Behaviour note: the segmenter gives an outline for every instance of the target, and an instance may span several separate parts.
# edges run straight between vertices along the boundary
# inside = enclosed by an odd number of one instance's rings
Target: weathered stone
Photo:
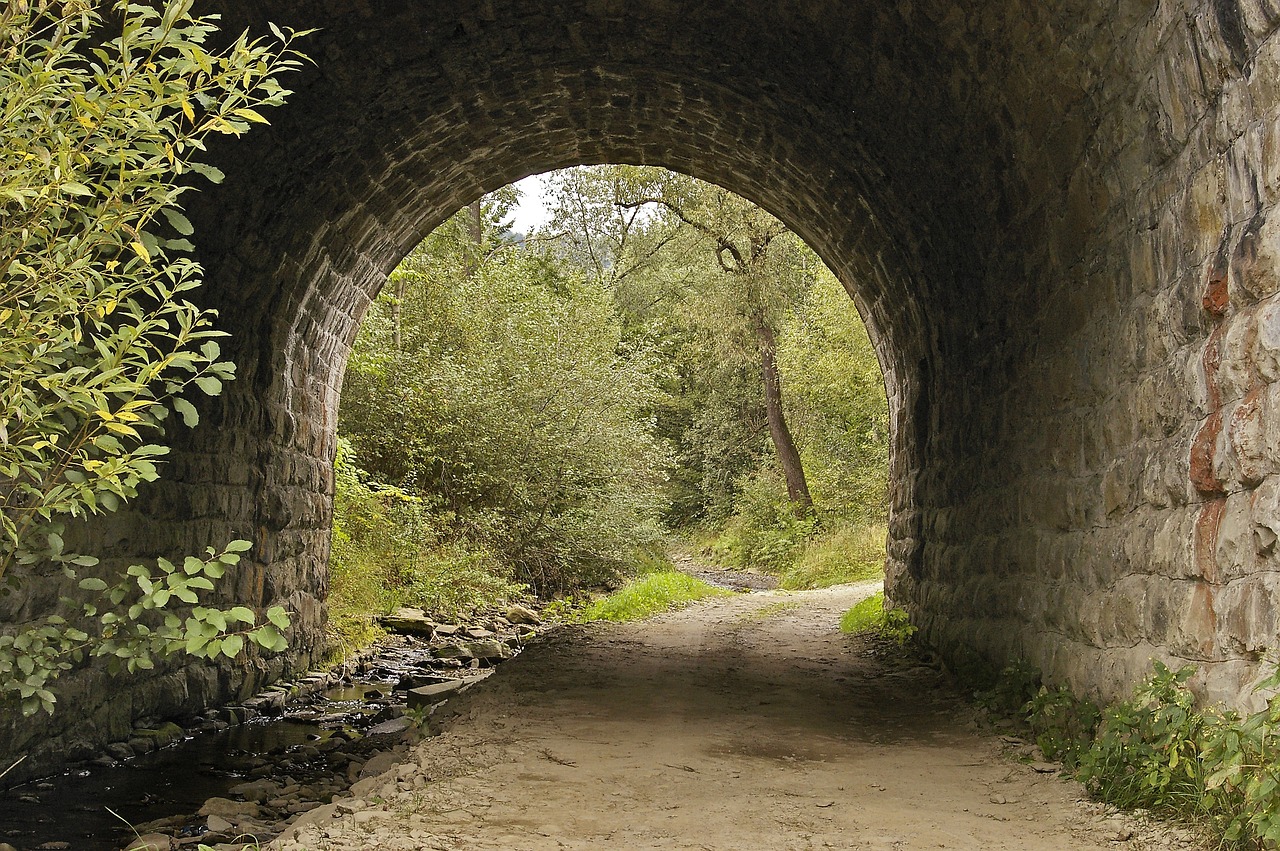
[[[455,692],[465,684],[465,680],[459,679],[451,679],[446,681],[411,689],[407,695],[407,706],[411,709],[421,708],[443,700],[450,694]]]
[[[513,624],[518,624],[537,625],[541,623],[540,617],[530,609],[524,606],[517,604],[512,604],[508,609],[505,616],[508,621]]]
[[[385,615],[379,618],[379,623],[386,629],[392,632],[429,638],[435,633],[437,624],[429,618],[423,610],[412,608],[401,608],[389,615]]]
[[[260,811],[258,804],[251,801],[237,801],[220,797],[212,797],[207,800],[198,811],[199,816],[211,816],[216,815],[229,820],[234,821],[244,817],[256,817]]]
[[[146,834],[135,839],[124,847],[124,851],[169,851],[176,847],[172,837],[162,834]]]

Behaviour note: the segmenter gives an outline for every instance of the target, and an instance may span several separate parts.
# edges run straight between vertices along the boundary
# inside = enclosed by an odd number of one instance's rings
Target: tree
[[[338,425],[373,479],[428,499],[462,534],[493,548],[522,580],[545,592],[600,579],[626,564],[638,547],[653,540],[667,458],[652,436],[648,411],[657,395],[646,351],[626,345],[607,294],[559,256],[508,239],[501,223],[511,199],[498,198],[460,211],[403,260],[363,322],[344,380]]]
[[[653,204],[683,225],[695,246],[713,257],[728,286],[711,285],[695,296],[709,325],[722,333],[754,341],[770,438],[785,478],[789,498],[799,514],[812,511],[812,503],[801,457],[786,421],[782,396],[782,384],[777,365],[777,331],[791,304],[812,281],[804,247],[782,223],[757,206],[721,188],[668,172],[646,169],[626,183],[620,183],[616,205],[633,211]]]
[[[276,79],[303,61],[290,45],[301,34],[272,28],[277,45],[242,34],[222,50],[208,46],[217,30],[213,17],[192,17],[192,0],[167,0],[154,6],[117,0],[105,14],[88,0],[9,2],[0,17],[0,327],[0,575],[11,588],[41,580],[42,565],[53,565],[92,597],[90,602],[63,600],[62,609],[22,632],[0,634],[0,692],[17,695],[26,714],[55,704],[48,684],[86,653],[132,670],[153,667],[152,655],[184,651],[202,657],[237,656],[248,640],[271,650],[283,649],[288,616],[274,608],[260,627],[258,614],[242,606],[223,611],[197,605],[184,617],[166,609],[172,603],[194,604],[250,544],[236,540],[178,564],[132,565],[120,576],[79,575],[98,564],[95,556],[66,550],[67,524],[117,510],[158,474],[170,412],[190,428],[199,422],[190,392],[218,395],[235,366],[221,357],[212,315],[186,300],[201,281],[201,268],[190,259],[192,226],[182,214],[180,199],[200,177],[217,183],[221,173],[198,160],[208,138],[221,134],[239,135],[265,120],[259,109],[280,104],[288,93]]]

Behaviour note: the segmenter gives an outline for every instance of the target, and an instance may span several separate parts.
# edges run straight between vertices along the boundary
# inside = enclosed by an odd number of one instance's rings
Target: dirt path
[[[796,594],[764,593],[721,599],[639,624],[559,631],[521,655],[455,707],[459,714],[444,734],[422,743],[413,761],[365,782],[361,798],[316,810],[277,841],[281,849],[652,849],[1051,849],[1192,848],[1174,833],[1142,828],[1131,839],[1132,822],[1099,816],[1098,807],[1081,802],[1079,786],[1010,759],[1001,740],[977,732],[971,713],[928,667],[903,668],[867,655],[867,643],[837,632],[839,614],[875,588],[869,584]]]

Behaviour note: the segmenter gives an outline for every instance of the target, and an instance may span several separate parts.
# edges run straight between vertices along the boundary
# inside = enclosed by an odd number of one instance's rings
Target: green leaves
[[[182,195],[194,185],[182,175],[190,171],[217,182],[221,172],[196,160],[213,134],[238,133],[265,120],[259,110],[282,103],[285,92],[276,77],[298,68],[304,58],[289,47],[298,33],[274,27],[278,45],[242,37],[225,49],[213,52],[214,19],[191,17],[192,0],[167,0],[159,5],[119,2],[92,4],[49,29],[46,3],[16,4],[0,17],[0,40],[8,51],[0,70],[0,326],[0,579],[16,566],[53,562],[84,592],[99,596],[80,613],[95,621],[93,634],[52,619],[0,642],[0,691],[18,694],[25,712],[53,708],[48,685],[78,653],[108,657],[129,670],[148,669],[153,654],[207,638],[186,636],[159,614],[172,603],[194,603],[249,545],[184,562],[183,571],[160,559],[154,572],[136,565],[114,586],[104,577],[77,578],[77,570],[96,565],[94,556],[66,552],[61,528],[67,519],[115,511],[160,474],[159,460],[168,450],[155,442],[172,410],[191,428],[200,422],[189,393],[219,394],[236,370],[222,358],[211,312],[198,309],[185,296],[201,284],[201,268],[188,257],[194,227],[181,210]],[[102,28],[104,9],[113,12],[112,26]],[[219,650],[235,649],[238,642],[222,640]]]

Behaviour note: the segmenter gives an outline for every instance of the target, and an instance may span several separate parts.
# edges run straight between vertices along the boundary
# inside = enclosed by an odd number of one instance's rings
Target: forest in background
[[[884,564],[889,415],[879,365],[855,308],[839,282],[804,243],[767,212],[718,187],[657,168],[596,165],[550,174],[552,220],[532,234],[513,233],[508,222],[518,194],[511,186],[460,210],[411,252],[391,275],[363,322],[345,373],[340,413],[331,576],[331,619],[335,639],[344,647],[364,643],[373,636],[372,616],[399,605],[414,605],[446,617],[524,594],[571,596],[667,565],[665,550],[678,541],[720,565],[773,572],[787,589],[816,587],[878,575]]]

